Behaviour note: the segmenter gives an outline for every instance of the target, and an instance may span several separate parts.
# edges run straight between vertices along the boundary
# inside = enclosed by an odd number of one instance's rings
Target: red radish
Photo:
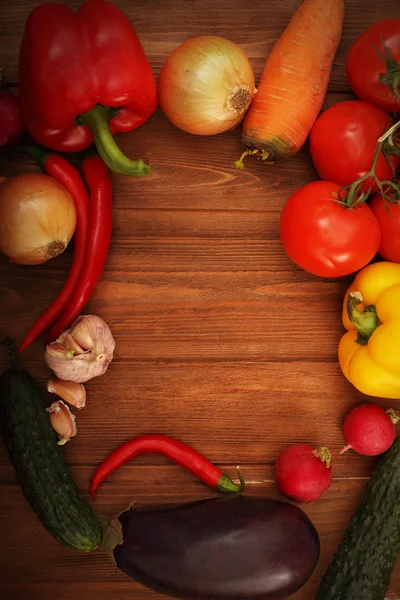
[[[276,462],[275,469],[275,478],[278,488],[282,494],[298,502],[309,502],[317,500],[330,486],[332,481],[331,454],[327,448],[321,447],[315,450],[309,444],[297,444],[289,447],[281,453]]]
[[[393,409],[386,410],[382,407],[376,404],[368,403],[359,406],[350,411],[345,420],[343,430],[344,437],[347,445],[342,449],[341,454],[345,453],[351,448],[356,452],[363,455],[374,456],[384,453],[390,448],[394,441],[396,436],[395,425],[400,419],[400,413]]]

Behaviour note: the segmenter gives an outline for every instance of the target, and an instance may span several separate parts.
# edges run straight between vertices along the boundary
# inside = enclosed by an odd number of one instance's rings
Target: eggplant
[[[266,600],[286,598],[301,588],[311,576],[319,559],[320,545],[318,533],[307,515],[295,505],[266,498],[238,495],[198,501],[179,505],[131,509],[122,513],[114,523],[112,531],[117,523],[119,541],[112,551],[112,557],[118,567],[126,574],[154,591],[186,600]]]

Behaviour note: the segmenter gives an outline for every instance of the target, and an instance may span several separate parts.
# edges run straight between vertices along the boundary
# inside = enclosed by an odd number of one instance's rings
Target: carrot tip
[[[249,149],[246,149],[242,154],[239,159],[240,160],[235,161],[235,167],[239,169],[244,169],[244,161],[243,163],[244,158],[253,152]]]
[[[241,157],[239,160],[235,161],[235,163],[234,163],[236,168],[240,169],[244,169],[244,165],[243,160]]]
[[[247,156],[251,156],[256,155],[258,160],[262,160],[268,164],[273,164],[274,160],[271,160],[271,155],[269,151],[264,149],[253,149],[247,148],[242,154],[240,158],[234,163],[237,169],[244,169],[244,158]]]

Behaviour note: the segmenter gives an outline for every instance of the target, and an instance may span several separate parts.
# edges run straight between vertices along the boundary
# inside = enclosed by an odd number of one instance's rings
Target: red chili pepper
[[[89,221],[89,197],[86,187],[78,170],[63,157],[54,153],[49,155],[40,148],[30,147],[25,148],[35,159],[47,174],[51,176],[64,186],[74,199],[77,217],[76,227],[74,237],[74,258],[66,281],[63,288],[55,300],[34,324],[29,331],[22,342],[19,349],[21,353],[38,337],[58,319],[70,301],[82,270],[85,260]]]
[[[206,484],[223,492],[231,492],[236,493],[244,490],[245,483],[239,468],[238,472],[240,481],[240,487],[236,484],[225,474],[194,449],[171,437],[155,434],[150,434],[137,437],[124,443],[115,449],[106,460],[102,462],[93,475],[90,485],[90,493],[95,499],[97,489],[110,474],[131,459],[143,454],[162,454],[190,472]]]
[[[104,268],[108,253],[112,230],[112,184],[109,172],[101,157],[97,156],[85,157],[82,164],[84,176],[90,191],[90,205],[89,228],[85,261],[79,280],[74,290],[73,296],[62,315],[52,327],[47,337],[47,342],[52,341],[60,336],[63,332],[80,314],[84,307],[90,299]]]

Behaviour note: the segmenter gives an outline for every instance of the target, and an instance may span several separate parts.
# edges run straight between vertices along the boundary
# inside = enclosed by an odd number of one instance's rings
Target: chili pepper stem
[[[237,471],[240,483],[240,490],[241,492],[245,490],[246,484],[243,476],[241,470],[239,466],[237,466]]]
[[[232,493],[238,493],[244,491],[245,487],[245,482],[243,476],[239,467],[237,467],[238,474],[240,482],[240,486],[234,483],[229,476],[223,473],[217,484],[217,489],[223,492]]]
[[[23,146],[22,149],[32,157],[39,166],[43,168],[47,159],[49,155],[49,153],[44,150],[44,149],[37,146]]]
[[[151,173],[151,168],[142,159],[135,161],[129,159],[118,147],[111,132],[110,125],[110,121],[114,114],[113,109],[108,108],[100,105],[96,105],[89,111],[82,115],[83,120],[91,129],[96,147],[100,155],[108,167],[113,171],[123,174],[141,177]]]
[[[375,307],[372,305],[364,308],[364,311],[360,311],[358,307],[363,301],[361,293],[356,291],[357,292],[352,292],[348,295],[347,304],[347,312],[349,319],[358,332],[359,334],[357,341],[360,345],[367,345],[368,340],[381,323],[377,315]]]

